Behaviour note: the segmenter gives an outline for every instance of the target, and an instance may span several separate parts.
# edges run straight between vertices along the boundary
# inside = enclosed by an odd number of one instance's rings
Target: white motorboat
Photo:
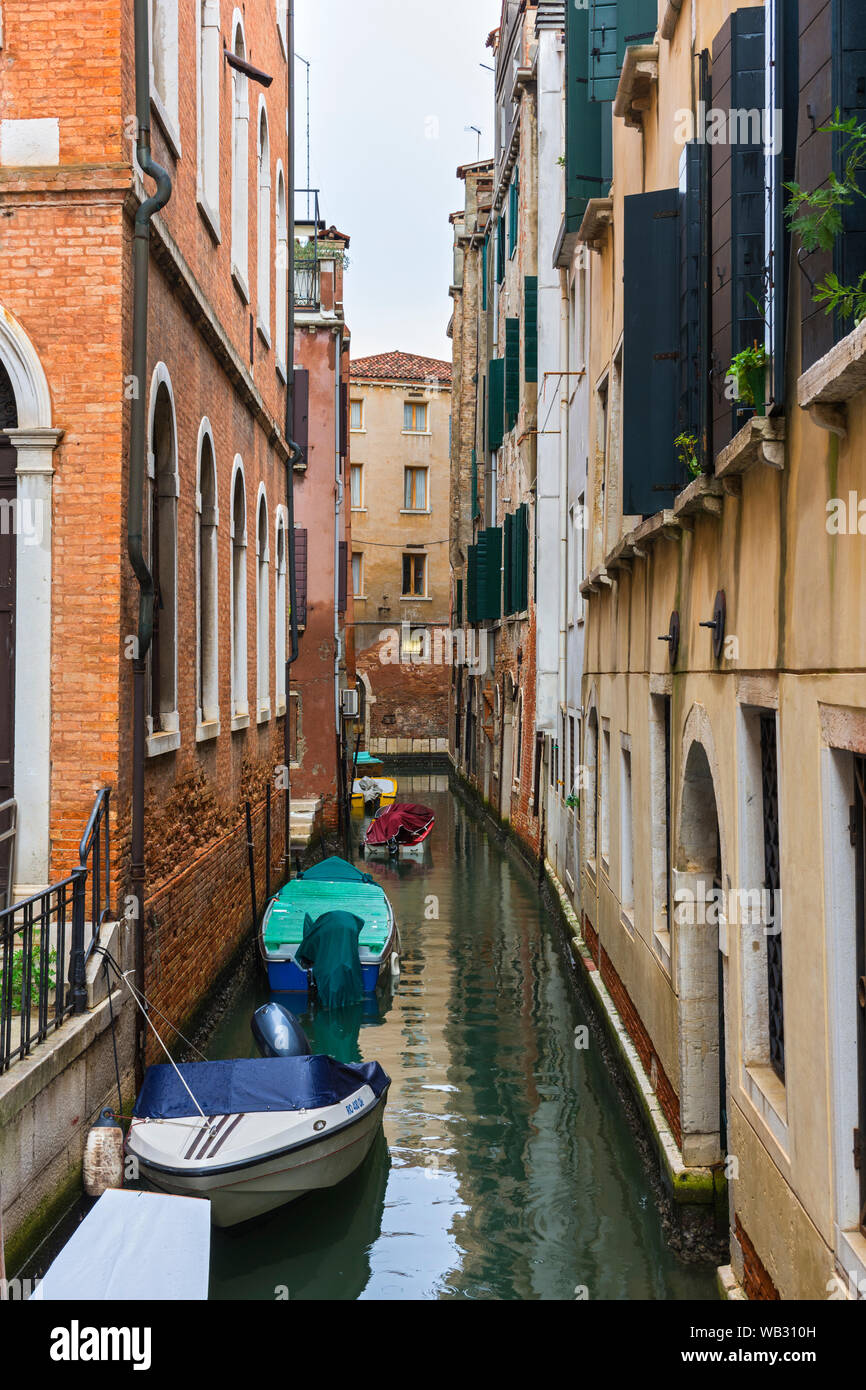
[[[137,1161],[141,1177],[158,1190],[181,1196],[210,1198],[213,1224],[229,1227],[275,1209],[315,1189],[333,1187],[359,1168],[381,1128],[390,1080],[377,1063],[346,1065],[326,1056],[275,1056],[259,1059],[154,1066],[148,1069],[127,1138],[127,1150]]]

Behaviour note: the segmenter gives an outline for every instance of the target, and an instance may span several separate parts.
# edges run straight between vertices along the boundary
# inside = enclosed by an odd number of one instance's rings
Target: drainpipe
[[[133,664],[133,763],[131,849],[131,883],[137,906],[135,953],[137,984],[143,992],[145,983],[144,944],[144,891],[145,869],[144,838],[145,687],[146,656],[153,640],[154,582],[143,553],[143,505],[145,481],[145,389],[147,369],[148,288],[151,218],[168,203],[173,188],[168,173],[151,158],[150,123],[150,25],[148,0],[134,0],[137,137],[136,157],[142,173],[157,183],[156,193],[142,202],[136,214],[134,237],[134,280],[132,368],[135,392],[131,407],[129,487],[128,504],[128,556],[140,590],[137,651]],[[144,1026],[139,1019],[137,1067],[141,1072],[144,1055]]]
[[[349,858],[349,812],[351,789],[346,787],[348,772],[340,705],[340,671],[342,651],[339,604],[340,588],[340,551],[343,496],[342,459],[341,453],[342,429],[341,395],[343,360],[343,332],[337,335],[335,351],[336,359],[335,388],[335,507],[334,530],[334,643],[335,728],[340,772],[338,783],[338,791],[340,798],[340,823],[346,838],[346,857]]]
[[[569,371],[569,301],[567,271],[560,270],[561,301],[560,306],[560,369],[563,374],[560,379],[560,466],[559,499],[560,599],[559,632],[559,700],[561,709],[567,705],[567,629],[568,607],[568,460],[569,440],[568,436],[570,380]],[[561,749],[560,767],[565,752]]]
[[[290,724],[291,668],[298,656],[297,596],[294,509],[294,466],[302,456],[302,451],[293,439],[295,306],[294,287],[295,254],[294,181],[295,152],[294,85],[294,0],[289,0],[287,22],[288,90],[287,107],[287,232],[288,248],[287,286],[288,300],[287,325],[287,385],[285,430],[290,455],[286,470],[286,491],[288,543],[290,621],[290,649],[286,665],[285,685],[286,709],[284,728],[284,760],[286,771],[285,823],[285,845],[284,868],[287,881],[291,879],[291,729]]]

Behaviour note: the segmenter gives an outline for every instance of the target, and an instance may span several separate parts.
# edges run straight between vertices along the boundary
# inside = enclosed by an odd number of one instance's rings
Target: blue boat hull
[[[297,965],[294,960],[276,961],[266,961],[269,986],[272,993],[309,994],[311,990],[310,973]],[[382,975],[389,969],[389,958],[380,963],[362,964],[363,989],[365,994],[375,993]]]

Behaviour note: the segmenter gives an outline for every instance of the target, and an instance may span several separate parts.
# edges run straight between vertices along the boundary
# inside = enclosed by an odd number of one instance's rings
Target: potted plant
[[[680,433],[673,442],[677,450],[678,461],[696,478],[702,473],[702,468],[697,456],[698,442],[697,436],[689,433]]]
[[[766,370],[770,359],[764,346],[756,343],[742,350],[734,356],[729,367],[728,376],[733,378],[736,384],[737,398],[743,405],[753,407],[757,416],[764,416],[766,408]]]

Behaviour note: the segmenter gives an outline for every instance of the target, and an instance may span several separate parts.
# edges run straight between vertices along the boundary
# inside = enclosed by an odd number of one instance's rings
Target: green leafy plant
[[[318,244],[314,238],[304,242],[296,241],[295,246],[295,260],[296,264],[310,263],[319,260],[334,260],[342,263],[345,269],[350,265],[350,259],[347,252],[320,238]]]
[[[19,950],[14,953],[11,970],[12,1004],[12,1013],[22,1012],[22,999],[24,983],[24,950]],[[30,1008],[39,1004],[42,965],[38,952],[34,952],[31,967],[30,992]],[[56,950],[51,949],[48,959],[48,978],[47,985],[50,990],[56,983],[55,969],[57,957]],[[2,974],[0,974],[0,998],[5,998],[6,985]]]
[[[694,434],[682,433],[673,441],[677,451],[678,461],[690,472],[693,477],[699,477],[702,471],[701,465],[697,457],[698,439]]]
[[[750,347],[743,349],[732,358],[728,371],[728,376],[733,377],[736,383],[738,399],[745,405],[763,410],[764,400],[757,401],[755,393],[756,377],[766,371],[769,359],[766,349],[762,344],[755,343]]]
[[[832,250],[837,238],[844,233],[843,210],[866,196],[860,185],[860,175],[866,168],[866,125],[860,124],[854,116],[843,122],[837,107],[832,121],[820,128],[820,133],[840,136],[839,155],[843,171],[841,179],[832,170],[825,185],[809,194],[796,181],[784,184],[791,198],[785,210],[786,221],[807,252]],[[827,314],[837,311],[842,318],[853,318],[856,325],[866,317],[866,271],[855,285],[843,285],[831,271],[812,289],[815,303],[823,303]]]
[[[572,793],[566,797],[566,804],[569,809],[577,809],[579,813],[580,801],[579,795]]]

